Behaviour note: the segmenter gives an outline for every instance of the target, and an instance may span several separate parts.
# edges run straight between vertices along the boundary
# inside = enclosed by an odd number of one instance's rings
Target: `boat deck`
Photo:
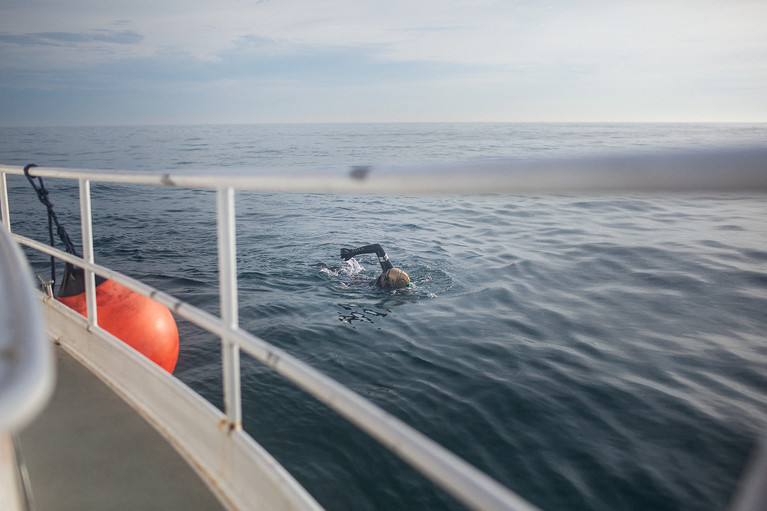
[[[56,386],[50,402],[40,416],[20,434],[21,448],[29,474],[35,509],[39,511],[94,510],[210,510],[225,509],[192,469],[155,429],[97,377],[73,358],[61,346],[55,348],[57,365]]]

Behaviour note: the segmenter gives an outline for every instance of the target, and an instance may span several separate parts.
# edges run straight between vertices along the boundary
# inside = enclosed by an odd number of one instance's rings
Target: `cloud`
[[[545,119],[578,120],[649,120],[656,115],[721,119],[728,111],[767,119],[766,93],[767,35],[760,24],[767,15],[767,2],[747,0],[727,3],[716,0],[623,2],[601,0],[529,2],[498,0],[392,0],[388,2],[360,2],[351,0],[255,2],[244,0],[135,0],[47,2],[36,0],[7,0],[0,5],[0,103],[34,97],[18,91],[38,90],[80,105],[88,104],[88,95],[101,94],[105,113],[114,104],[141,115],[159,115],[173,103],[177,115],[186,103],[204,118],[200,105],[216,105],[217,111],[255,116],[268,110],[276,121],[281,110],[294,121],[302,111],[315,120],[324,115],[346,119],[397,118],[525,120]]]
[[[21,46],[70,46],[95,42],[125,45],[135,45],[141,43],[145,37],[131,30],[116,31],[112,30],[96,30],[88,33],[58,32],[44,32],[21,34],[16,34],[0,33],[0,44],[16,45]]]

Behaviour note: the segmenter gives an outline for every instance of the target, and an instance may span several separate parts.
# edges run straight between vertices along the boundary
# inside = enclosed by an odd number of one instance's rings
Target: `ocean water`
[[[440,443],[543,509],[725,510],[749,455],[767,428],[767,198],[762,195],[670,195],[368,196],[237,192],[237,247],[241,325],[346,385]],[[437,163],[514,157],[529,158],[662,149],[765,144],[767,125],[543,124],[367,124],[0,129],[1,163],[125,170],[157,170],[287,167],[318,168],[372,164]],[[324,407],[253,360],[242,357],[244,427],[280,460],[323,505],[333,510],[462,509],[460,505]],[[94,184],[92,188],[97,262],[118,269],[211,312],[218,312],[214,200],[213,192]],[[176,376],[221,406],[218,340],[181,321],[181,350]],[[13,230],[47,242],[46,212],[24,179],[9,176]],[[368,286],[381,270],[372,254],[342,262],[339,248],[381,242],[394,264],[410,273],[413,288],[394,292]],[[61,220],[79,244],[76,185],[51,179],[45,181]],[[48,275],[47,259],[30,254],[35,271]]]

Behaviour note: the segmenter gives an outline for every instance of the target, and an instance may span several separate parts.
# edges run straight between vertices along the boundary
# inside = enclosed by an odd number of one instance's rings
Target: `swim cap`
[[[403,288],[407,287],[410,283],[410,279],[407,273],[402,270],[396,268],[392,268],[385,273],[384,281],[388,283],[388,287],[397,288]]]

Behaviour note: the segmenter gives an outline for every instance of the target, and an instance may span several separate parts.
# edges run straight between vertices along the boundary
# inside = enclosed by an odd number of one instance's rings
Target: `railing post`
[[[222,336],[222,372],[225,412],[229,420],[229,429],[236,429],[242,426],[241,412],[240,371],[239,346],[228,333],[238,330],[238,297],[236,259],[236,239],[234,197],[234,188],[223,188],[217,190],[217,217],[218,239],[219,283],[221,317],[227,331]]]
[[[9,206],[7,189],[6,176],[5,172],[0,172],[0,215],[2,218],[2,223],[10,233],[10,227]]]
[[[94,260],[92,229],[90,185],[90,181],[80,178],[79,183],[80,207],[82,240],[83,258],[86,262],[93,264]],[[84,272],[87,314],[89,327],[98,325],[97,318],[96,296],[95,285],[95,276],[93,272],[86,269]]]

